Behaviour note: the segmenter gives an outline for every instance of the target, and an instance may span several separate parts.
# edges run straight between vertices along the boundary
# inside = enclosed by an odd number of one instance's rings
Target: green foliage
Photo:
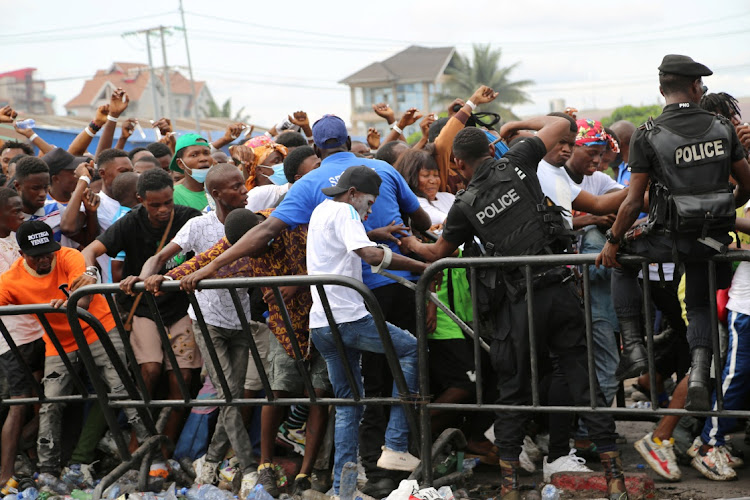
[[[504,67],[500,65],[502,49],[492,49],[490,45],[474,44],[471,61],[457,52],[446,69],[447,80],[445,84],[446,91],[438,98],[447,104],[457,97],[467,99],[482,85],[487,85],[499,93],[498,97],[491,103],[481,105],[479,109],[482,111],[499,113],[504,121],[517,120],[517,116],[509,109],[513,105],[527,103],[530,99],[524,88],[534,84],[532,80],[509,81],[510,75],[517,67],[519,63]]]
[[[660,115],[662,111],[662,107],[658,105],[644,106],[638,106],[626,105],[615,109],[611,116],[601,119],[602,123],[605,127],[609,127],[614,123],[621,120],[626,120],[632,123],[637,127],[641,125],[647,121],[649,117],[655,118]]]
[[[249,115],[243,115],[244,107],[240,108],[234,115],[232,113],[231,98],[229,98],[220,106],[212,99],[207,102],[207,107],[202,110],[206,118],[229,118],[233,121],[238,122],[244,122],[249,121]]]

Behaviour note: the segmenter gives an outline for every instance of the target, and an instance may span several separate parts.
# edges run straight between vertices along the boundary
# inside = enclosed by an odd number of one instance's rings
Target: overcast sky
[[[349,88],[336,82],[374,61],[382,60],[412,44],[431,46],[455,46],[460,53],[469,54],[472,43],[488,43],[503,49],[502,65],[519,64],[512,79],[532,79],[536,83],[527,90],[533,102],[513,109],[519,115],[549,112],[549,99],[564,98],[567,105],[583,109],[660,103],[656,69],[665,53],[687,54],[710,67],[716,74],[703,80],[712,91],[726,91],[738,97],[750,95],[750,3],[746,0],[679,0],[675,1],[631,0],[627,2],[507,1],[388,0],[379,2],[282,0],[273,2],[214,0],[183,0],[195,79],[205,80],[218,103],[230,97],[235,111],[244,106],[252,122],[269,127],[293,110],[304,109],[315,119],[325,113],[335,113],[350,121]],[[147,62],[145,37],[123,33],[159,26],[181,26],[177,0],[110,2],[39,0],[34,1],[6,0],[2,3],[3,21],[0,73],[29,66],[38,68],[37,76],[48,81],[47,92],[55,98],[55,110],[63,114],[63,104],[77,94],[86,78],[115,61]],[[169,66],[187,66],[183,33],[175,32],[166,42]],[[161,46],[153,44],[155,64],[162,65]]]

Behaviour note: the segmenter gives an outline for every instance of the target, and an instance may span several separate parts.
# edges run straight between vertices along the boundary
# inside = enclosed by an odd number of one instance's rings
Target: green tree
[[[517,120],[517,116],[509,109],[514,105],[526,103],[531,101],[524,88],[535,83],[531,80],[510,81],[510,75],[517,67],[519,63],[504,67],[500,65],[502,49],[492,49],[490,45],[474,44],[471,59],[456,53],[446,69],[447,79],[445,83],[445,92],[438,98],[448,104],[457,97],[467,99],[480,85],[487,85],[499,93],[498,97],[492,102],[481,106],[480,110],[499,113],[504,121]]]
[[[229,118],[233,121],[238,122],[244,122],[249,121],[249,115],[243,115],[244,107],[240,108],[233,116],[232,111],[231,98],[229,98],[220,106],[211,98],[207,103],[207,107],[202,110],[206,118]]]
[[[637,106],[627,105],[616,108],[613,112],[612,115],[601,120],[603,125],[607,127],[620,120],[626,120],[632,123],[636,126],[639,126],[647,121],[649,117],[655,118],[660,115],[662,111],[662,107],[658,105],[644,106]]]

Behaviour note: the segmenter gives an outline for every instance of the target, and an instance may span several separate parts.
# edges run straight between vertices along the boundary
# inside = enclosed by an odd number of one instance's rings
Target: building
[[[17,70],[3,73],[0,73],[0,107],[10,105],[15,110],[22,114],[27,114],[31,113],[40,114],[53,114],[53,98],[45,95],[45,81],[34,79],[34,73],[38,70],[35,68],[25,68]]]
[[[169,70],[169,90],[165,84],[163,68],[155,69],[156,79],[152,82],[150,69],[147,64],[115,62],[109,70],[98,70],[93,78],[86,81],[80,93],[64,105],[69,115],[84,116],[91,116],[100,105],[107,104],[113,91],[117,88],[123,88],[131,100],[124,116],[146,119],[156,119],[167,116],[171,119],[192,118],[194,101],[191,89],[190,80],[177,71]],[[204,117],[204,111],[212,97],[205,82],[196,81],[195,86],[199,116]],[[166,102],[168,89],[171,96],[170,103]]]
[[[381,102],[389,104],[396,112],[397,117],[412,106],[424,112],[433,111],[438,104],[434,100],[440,92],[445,70],[455,53],[455,47],[430,48],[417,46],[411,46],[383,61],[373,63],[340,81],[350,87],[352,116],[351,121],[354,134],[365,135],[369,127],[374,127],[384,133],[386,127],[384,120],[373,112],[372,105]]]

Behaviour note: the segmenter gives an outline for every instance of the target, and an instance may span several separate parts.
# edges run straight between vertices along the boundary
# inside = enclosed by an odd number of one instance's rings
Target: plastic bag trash
[[[416,480],[402,480],[399,485],[397,489],[392,491],[388,496],[386,500],[408,500],[411,495],[418,491],[419,485]]]
[[[455,498],[453,493],[450,487],[448,486],[442,486],[437,490],[438,494],[444,500],[454,500]]]

